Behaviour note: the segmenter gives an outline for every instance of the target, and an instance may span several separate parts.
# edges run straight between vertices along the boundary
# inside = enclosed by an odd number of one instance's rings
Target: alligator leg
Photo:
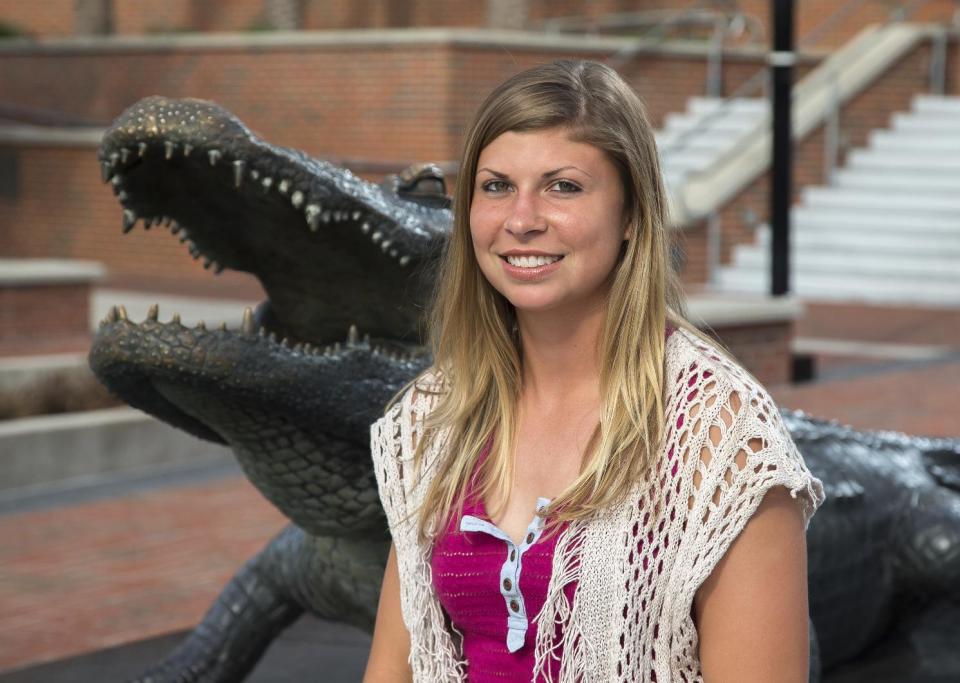
[[[254,667],[274,638],[307,610],[321,618],[344,621],[372,630],[383,570],[389,545],[387,541],[371,543],[368,538],[354,540],[334,537],[312,537],[291,524],[275,537],[234,576],[195,629],[161,662],[134,679],[135,683],[231,683],[243,680]]]

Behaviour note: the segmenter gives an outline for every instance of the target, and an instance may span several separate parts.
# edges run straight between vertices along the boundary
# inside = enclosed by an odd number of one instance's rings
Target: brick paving
[[[0,517],[0,670],[47,661],[186,628],[197,621],[234,572],[284,525],[285,519],[244,478],[232,477],[211,483],[149,491],[103,501]]]
[[[183,484],[96,501],[0,516],[0,657],[0,671],[57,659],[185,629],[196,623],[234,571],[284,525],[285,519],[243,478],[232,476],[210,482]],[[960,384],[960,356],[934,361],[908,362],[850,356],[820,359],[829,372],[822,380],[803,385],[769,387],[781,404],[864,428],[896,429],[918,434],[960,436],[960,427],[955,406]],[[799,324],[799,333],[809,337],[911,344],[935,344],[960,349],[960,312],[830,305],[809,306],[807,318]]]

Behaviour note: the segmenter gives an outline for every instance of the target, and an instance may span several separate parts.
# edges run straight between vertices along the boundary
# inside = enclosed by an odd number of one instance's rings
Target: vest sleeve
[[[700,438],[691,439],[692,476],[687,481],[687,514],[682,543],[684,547],[678,560],[679,580],[675,587],[680,596],[677,617],[687,620],[695,592],[709,576],[758,508],[766,493],[775,486],[784,486],[800,505],[805,526],[824,499],[822,482],[811,474],[782,421],[779,410],[764,388],[751,382],[735,382],[717,391],[713,408],[704,403]],[[697,415],[689,415],[689,419],[696,424]]]

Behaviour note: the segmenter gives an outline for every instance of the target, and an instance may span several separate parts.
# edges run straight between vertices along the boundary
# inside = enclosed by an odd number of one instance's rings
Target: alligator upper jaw
[[[292,150],[272,146],[256,138],[240,121],[217,105],[199,100],[171,100],[155,97],[140,101],[123,113],[106,133],[100,150],[103,178],[110,182],[123,206],[123,230],[128,231],[141,219],[146,230],[156,223],[167,226],[214,273],[226,268],[250,272],[260,279],[269,297],[274,327],[283,334],[300,341],[327,343],[339,338],[351,322],[377,337],[415,340],[428,288],[423,274],[441,248],[451,224],[450,211],[406,201],[345,171]]]

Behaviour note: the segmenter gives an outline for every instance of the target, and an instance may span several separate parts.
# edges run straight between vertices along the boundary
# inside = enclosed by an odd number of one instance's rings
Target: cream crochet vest
[[[549,680],[548,659],[562,654],[560,681],[651,681],[702,682],[698,654],[698,635],[691,617],[693,596],[759,505],[767,489],[783,485],[800,501],[806,523],[823,500],[822,483],[810,474],[789,435],[771,398],[747,373],[716,350],[680,328],[668,338],[666,350],[666,432],[662,457],[649,478],[637,483],[625,501],[588,520],[571,523],[558,539],[546,602],[533,621],[537,624],[535,679]],[[445,440],[441,434],[425,457],[426,477],[415,478],[412,458],[424,416],[430,412],[436,397],[428,391],[432,377],[426,376],[371,427],[371,448],[380,494],[395,545],[400,576],[402,613],[411,641],[410,662],[416,682],[464,681],[465,666],[431,584],[429,544],[418,544],[415,513]],[[579,582],[572,605],[567,602],[562,587],[570,581]],[[709,437],[711,426],[720,430],[717,447]],[[563,624],[559,641],[555,635],[554,623]]]

